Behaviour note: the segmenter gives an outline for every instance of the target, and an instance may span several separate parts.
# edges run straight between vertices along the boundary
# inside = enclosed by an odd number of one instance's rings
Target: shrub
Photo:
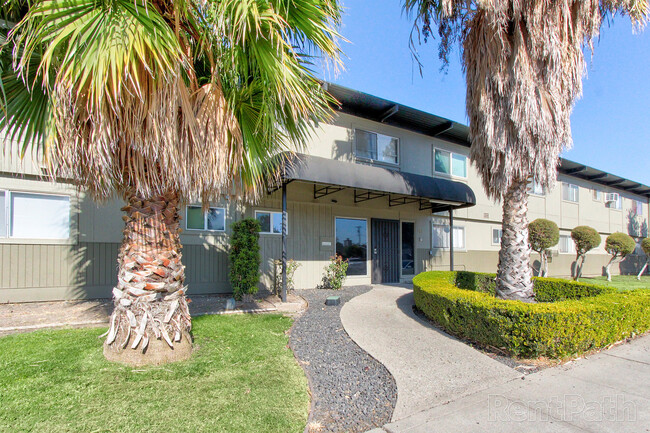
[[[343,260],[342,256],[338,255],[330,258],[330,263],[325,268],[325,273],[322,279],[322,284],[318,287],[325,289],[332,289],[337,290],[341,289],[347,275],[347,271],[349,263],[347,259]]]
[[[574,274],[574,278],[577,282],[581,274],[586,257],[587,252],[599,246],[601,241],[601,237],[597,231],[591,227],[587,226],[577,226],[571,231],[571,236],[575,244],[576,252],[576,269]]]
[[[545,219],[540,218],[535,220],[529,224],[529,242],[533,250],[540,254],[540,267],[538,273],[538,275],[543,277],[547,275],[548,264],[547,257],[547,250],[557,244],[559,240],[559,228],[555,222]]]
[[[233,223],[232,226],[233,233],[230,239],[230,266],[229,277],[233,291],[233,294],[236,299],[246,298],[247,302],[258,290],[258,286],[260,278],[259,269],[261,261],[260,256],[259,238],[260,224],[256,219],[249,218]]]
[[[291,290],[295,288],[294,275],[296,271],[302,264],[290,258],[287,262],[287,290]],[[274,262],[275,266],[274,285],[275,294],[280,294],[282,287],[282,260],[275,260]]]
[[[612,256],[607,265],[606,266],[607,281],[611,281],[611,276],[610,269],[611,265],[616,259],[623,258],[632,253],[636,247],[636,243],[632,237],[622,232],[616,232],[609,235],[606,239],[605,249]]]
[[[545,356],[558,357],[577,354],[606,346],[612,343],[650,330],[650,291],[644,289],[622,292],[610,288],[555,279],[534,278],[536,296],[552,302],[528,303],[498,299],[482,290],[490,290],[493,274],[477,274],[472,278],[469,273],[443,272],[426,272],[416,276],[413,281],[416,306],[429,318],[450,333],[489,346],[502,348],[513,355],[529,357]],[[474,282],[476,290],[458,288],[457,284],[470,287]]]

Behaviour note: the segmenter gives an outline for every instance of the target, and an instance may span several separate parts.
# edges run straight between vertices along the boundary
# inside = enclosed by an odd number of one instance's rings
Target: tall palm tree
[[[47,163],[51,176],[73,180],[101,202],[119,193],[126,200],[124,236],[118,258],[118,284],[113,290],[115,308],[103,352],[108,358],[133,363],[155,363],[189,357],[191,321],[186,300],[185,272],[181,259],[179,204],[201,200],[204,206],[223,197],[254,199],[259,196],[268,177],[278,174],[278,154],[304,144],[314,122],[330,118],[329,98],[309,69],[316,55],[340,64],[336,28],[341,17],[337,0],[35,0],[10,0],[5,5],[1,70],[3,102],[0,124],[9,139],[22,144],[21,153],[34,148]]]
[[[439,56],[446,63],[455,43],[459,43],[462,53],[462,62],[467,81],[466,107],[470,123],[471,148],[470,156],[481,177],[488,196],[503,202],[503,231],[497,276],[497,293],[501,298],[529,301],[534,300],[527,227],[527,184],[532,178],[544,188],[551,188],[555,182],[560,152],[571,145],[570,115],[575,99],[581,95],[583,76],[586,68],[583,50],[599,34],[603,21],[617,13],[629,15],[636,29],[645,26],[649,13],[648,0],[564,0],[552,1],[530,0],[513,1],[427,0],[404,0],[404,11],[414,17],[414,29],[411,40],[412,50],[419,39],[433,37],[434,25],[440,38]]]

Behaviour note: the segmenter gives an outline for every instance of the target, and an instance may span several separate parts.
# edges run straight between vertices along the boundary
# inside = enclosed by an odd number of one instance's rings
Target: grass
[[[623,291],[623,290],[644,289],[650,289],[650,276],[642,276],[640,281],[637,280],[635,275],[616,275],[612,277],[612,281],[608,282],[605,276],[591,277],[581,277],[580,282],[591,283],[606,286],[611,286]]]
[[[309,406],[308,386],[304,375],[287,346],[288,339],[286,333],[292,322],[290,318],[271,315],[242,315],[238,316],[204,316],[193,320],[196,352],[191,360],[162,366],[136,369],[108,362],[102,356],[102,339],[97,338],[106,329],[81,329],[38,332],[0,337],[0,431],[5,432],[236,432],[301,432],[306,424]]]

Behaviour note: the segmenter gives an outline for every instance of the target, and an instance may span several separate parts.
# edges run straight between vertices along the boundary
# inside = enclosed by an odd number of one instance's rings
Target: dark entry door
[[[373,284],[384,283],[395,283],[399,282],[400,274],[399,236],[399,221],[395,220],[376,219],[372,219],[371,231],[372,263],[372,274],[371,281]]]

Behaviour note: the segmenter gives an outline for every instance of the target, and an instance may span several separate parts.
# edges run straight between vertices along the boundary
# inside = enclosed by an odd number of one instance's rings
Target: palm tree
[[[434,25],[440,38],[439,56],[446,63],[455,43],[459,43],[462,53],[462,62],[467,81],[466,107],[470,123],[471,148],[470,157],[481,176],[487,195],[503,202],[503,231],[497,276],[497,293],[501,298],[529,301],[534,299],[527,226],[527,184],[532,178],[546,189],[552,188],[556,178],[559,153],[571,145],[570,115],[575,100],[581,93],[583,76],[586,68],[583,50],[599,34],[603,21],[617,13],[629,15],[636,29],[644,26],[649,16],[648,0],[552,1],[526,0],[522,1],[404,0],[404,11],[415,16],[411,44],[413,51],[418,40],[432,37]]]
[[[55,178],[71,179],[100,202],[118,194],[126,200],[124,236],[118,258],[118,284],[113,290],[115,308],[103,352],[108,358],[133,363],[157,363],[187,357],[191,350],[191,321],[186,300],[178,212],[180,204],[201,200],[205,208],[212,201],[228,197],[252,200],[260,195],[268,178],[277,175],[280,158],[272,158],[305,142],[314,123],[330,117],[329,98],[309,69],[316,55],[340,64],[336,28],[341,17],[337,0],[222,0],[218,1],[120,0],[10,0],[5,4],[2,55],[2,90],[4,98],[0,123],[10,141],[22,143],[21,153],[33,148],[47,162],[49,173]]]

